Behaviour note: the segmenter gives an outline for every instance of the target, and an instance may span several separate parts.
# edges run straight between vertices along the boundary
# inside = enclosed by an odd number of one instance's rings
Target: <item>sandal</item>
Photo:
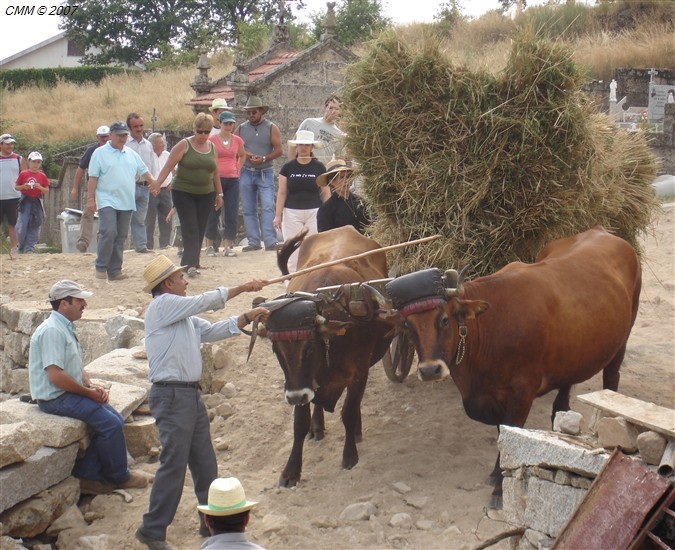
[[[236,257],[237,255],[231,247],[227,247],[224,251],[222,255],[225,257]]]

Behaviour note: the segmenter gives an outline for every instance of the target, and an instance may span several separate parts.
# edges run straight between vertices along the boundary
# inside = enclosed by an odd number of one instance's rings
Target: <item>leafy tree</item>
[[[382,15],[382,8],[380,0],[343,0],[336,2],[335,13],[337,22],[336,39],[343,44],[348,46],[369,38],[383,30],[391,24],[391,20]],[[314,25],[314,34],[318,39],[325,31],[325,13],[313,14],[311,18]]]
[[[526,4],[527,4],[526,0],[499,0],[499,2],[502,6],[502,11],[507,11],[511,6],[516,5],[519,13],[526,8]]]
[[[434,18],[442,32],[450,32],[463,17],[459,5],[459,0],[448,0],[445,2],[440,4],[438,11]]]
[[[255,19],[268,24],[276,21],[279,9],[279,0],[80,0],[78,9],[66,18],[61,19],[60,28],[66,30],[69,38],[73,39],[86,49],[97,48],[101,53],[84,55],[83,64],[104,64],[114,62],[133,64],[139,62],[143,63],[182,50],[216,47],[225,44],[237,44],[239,37],[238,23]]]

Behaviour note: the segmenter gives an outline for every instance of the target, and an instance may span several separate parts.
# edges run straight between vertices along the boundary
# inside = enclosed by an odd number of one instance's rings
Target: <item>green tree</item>
[[[269,24],[277,20],[279,9],[279,0],[81,0],[75,13],[61,19],[60,28],[67,31],[67,35],[86,49],[95,48],[100,52],[85,55],[83,61],[87,64],[104,64],[114,62],[133,64],[139,62],[144,63],[181,50],[212,48],[225,44],[232,45],[239,41],[239,22],[253,20]]]
[[[383,16],[380,0],[345,0],[336,2],[335,14],[337,22],[336,39],[344,45],[352,45],[360,41],[368,39],[391,25],[391,20]],[[311,18],[314,25],[314,34],[318,39],[325,31],[325,13],[313,14]]]

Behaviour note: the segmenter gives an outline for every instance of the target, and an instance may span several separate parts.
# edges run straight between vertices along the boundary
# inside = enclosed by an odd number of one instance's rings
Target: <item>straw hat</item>
[[[143,275],[147,283],[143,290],[146,292],[151,292],[153,288],[166,279],[174,273],[183,269],[182,267],[176,265],[167,257],[163,255],[159,255],[150,262],[146,267]]]
[[[213,112],[214,111],[218,109],[232,110],[231,109],[231,107],[229,107],[225,99],[221,98],[216,98],[212,101],[212,105],[209,107],[209,111]]]
[[[207,505],[198,505],[198,510],[205,514],[213,516],[228,516],[244,512],[249,510],[259,503],[251,501],[247,501],[244,490],[239,480],[233,477],[228,478],[218,478],[213,481],[209,488]]]
[[[312,131],[304,130],[299,130],[296,134],[296,138],[293,140],[289,140],[288,143],[296,145],[301,144],[320,145],[322,142],[315,140],[314,134]]]
[[[353,168],[348,164],[346,160],[342,159],[336,159],[329,162],[326,167],[328,171],[316,177],[316,182],[319,187],[324,187],[329,184],[332,179],[334,175],[340,172],[345,171],[353,172]]]

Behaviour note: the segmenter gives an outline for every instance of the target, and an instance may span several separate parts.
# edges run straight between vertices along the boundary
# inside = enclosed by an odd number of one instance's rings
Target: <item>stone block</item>
[[[51,523],[62,515],[64,511],[78,502],[80,495],[80,488],[79,481],[73,477],[69,477],[59,483],[18,504],[0,515],[0,521],[2,525],[2,533],[18,537],[33,537],[45,531]]]
[[[86,528],[87,524],[78,506],[74,505],[66,509],[64,513],[49,526],[46,532],[48,536],[57,536],[62,531],[69,529]]]
[[[583,428],[583,416],[579,413],[575,411],[558,411],[555,416],[553,426],[553,430],[559,432],[574,435],[579,435]]]
[[[25,550],[25,547],[20,542],[22,541],[11,538],[7,536],[0,536],[0,547],[3,550]]]
[[[605,417],[598,423],[598,438],[600,445],[608,449],[613,449],[618,447],[626,453],[634,453],[637,449],[637,440],[638,432],[635,426],[631,424],[621,417]]]
[[[639,452],[642,458],[647,464],[654,465],[659,465],[666,447],[667,441],[665,437],[658,433],[653,431],[647,431],[638,435],[636,441]]]
[[[50,315],[51,306],[45,299],[44,301],[8,302],[0,305],[0,316],[11,332],[20,332],[26,335],[31,335],[37,327]]]
[[[564,441],[560,439],[552,432],[525,429],[501,425],[498,441],[498,447],[500,451],[500,465],[502,469],[514,469],[524,466],[540,466],[557,469],[564,469],[582,475],[593,477],[599,473],[609,458],[609,454],[593,449],[588,449],[581,441],[578,445],[572,443],[569,438]]]
[[[17,398],[0,403],[0,422],[4,424],[25,422],[33,428],[33,433],[31,437],[47,447],[61,448],[70,445],[86,436],[86,424],[75,419],[42,413],[36,405],[21,402]]]
[[[526,498],[527,488],[527,481],[524,479],[518,479],[514,477],[505,477],[503,480],[503,512],[505,521],[515,526],[520,526],[524,525],[525,510],[527,502]]]
[[[214,360],[214,369],[218,370],[230,367],[233,364],[232,353],[229,351],[228,346],[222,345],[214,346],[214,352],[213,356]]]
[[[4,350],[12,361],[22,367],[26,367],[28,363],[28,353],[30,342],[30,336],[19,332],[10,332],[5,339]]]
[[[158,431],[155,423],[155,419],[151,417],[145,417],[130,423],[125,423],[123,428],[129,453],[135,458],[142,456],[147,456],[152,448],[160,446]]]
[[[77,324],[77,331],[78,337],[83,349],[83,363],[86,365],[98,358],[105,355],[115,349],[114,341],[109,337],[103,322],[85,322],[79,321]]]
[[[95,359],[85,366],[85,370],[91,378],[95,378],[129,384],[132,383],[138,386],[150,389],[150,383],[147,378],[148,376],[148,360],[134,357],[134,353],[139,350],[122,348],[113,350]]]
[[[10,393],[15,394],[30,393],[30,389],[28,368],[16,368],[11,370],[11,382]]]
[[[42,445],[40,439],[32,437],[33,431],[32,427],[25,422],[21,422],[10,424],[0,424],[0,469],[14,463],[23,461],[36,453]]]
[[[122,415],[125,419],[131,415],[146,399],[149,391],[141,385],[133,385],[126,383],[122,383],[115,381],[109,384],[109,404]],[[92,383],[106,387],[106,381],[92,378]]]
[[[21,463],[14,464],[0,470],[0,512],[5,511],[20,502],[60,482],[69,477],[75,462],[78,447],[77,443],[58,449],[47,447],[43,447],[36,453]]]
[[[528,483],[526,497],[527,501],[524,519],[528,527],[552,537],[556,537],[570,518],[576,507],[586,496],[586,490],[558,484],[536,478],[531,478]]]

